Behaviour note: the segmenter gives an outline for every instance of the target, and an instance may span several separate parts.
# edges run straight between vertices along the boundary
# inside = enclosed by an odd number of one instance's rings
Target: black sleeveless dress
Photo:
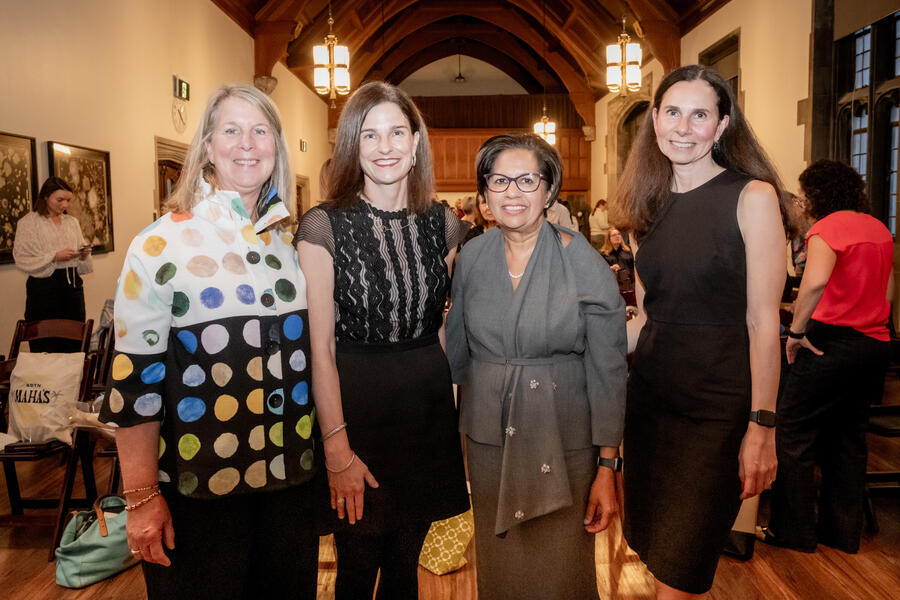
[[[738,453],[748,422],[750,407],[749,339],[746,324],[746,260],[743,240],[737,221],[737,202],[750,177],[726,170],[688,193],[672,193],[664,213],[644,238],[636,257],[636,269],[646,289],[644,304],[648,319],[638,340],[629,377],[624,439],[625,537],[658,580],[677,589],[701,594],[711,587],[719,555],[739,509],[741,488],[738,472]]]

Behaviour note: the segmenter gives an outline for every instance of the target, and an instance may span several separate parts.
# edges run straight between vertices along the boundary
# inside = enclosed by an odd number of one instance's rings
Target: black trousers
[[[379,569],[381,573],[378,585],[376,600],[416,600],[418,596],[418,582],[417,575],[418,559],[431,523],[412,523],[379,535],[362,534],[350,531],[336,532],[334,538],[337,551],[336,600],[356,600],[372,598]]]
[[[24,318],[28,321],[60,318],[85,322],[86,316],[83,281],[75,268],[71,268],[57,269],[48,278],[38,278],[29,276],[26,282],[26,306]],[[81,346],[78,341],[56,338],[49,338],[29,342],[30,352],[77,352]]]
[[[170,486],[164,486],[163,492],[171,512],[175,534],[175,550],[165,550],[172,562],[170,567],[143,562],[143,571],[149,600],[183,599],[188,600],[254,600],[264,598],[315,600],[317,591],[318,540],[312,515],[312,485],[306,484],[284,490],[208,500],[185,498]]]
[[[884,379],[889,360],[889,344],[866,336],[851,328],[831,326],[810,321],[809,340],[825,354],[820,357],[802,348],[789,371],[777,407],[776,449],[778,461],[778,475],[774,486],[770,527],[775,536],[787,546],[804,551],[813,551],[818,542],[852,553],[857,551],[862,530],[867,453],[866,435],[870,405],[879,401],[883,393]],[[815,471],[817,464],[821,470],[821,488],[817,494],[815,483]]]

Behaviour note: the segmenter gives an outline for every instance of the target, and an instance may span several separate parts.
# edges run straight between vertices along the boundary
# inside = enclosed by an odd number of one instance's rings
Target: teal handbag
[[[65,527],[59,547],[55,551],[57,560],[56,571],[56,583],[67,588],[81,588],[111,576],[133,566],[139,562],[131,553],[126,537],[126,521],[125,500],[115,495],[105,495],[96,499],[92,510],[76,512]]]

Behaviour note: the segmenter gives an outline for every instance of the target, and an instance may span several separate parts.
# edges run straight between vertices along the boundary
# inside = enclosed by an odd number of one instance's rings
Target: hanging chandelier
[[[641,72],[642,50],[639,43],[632,42],[630,37],[626,32],[626,19],[623,15],[622,22],[622,32],[618,37],[617,43],[606,46],[607,67],[606,80],[608,89],[613,93],[618,93],[624,89],[633,92],[639,91],[641,87]]]
[[[349,64],[349,51],[347,46],[338,44],[337,36],[332,31],[334,20],[332,16],[331,4],[329,1],[329,15],[328,20],[329,32],[324,39],[324,45],[317,45],[313,47],[314,69],[314,89],[321,95],[329,95],[331,100],[331,107],[336,108],[335,100],[337,95],[347,95],[350,91]]]
[[[551,145],[555,145],[556,139],[556,123],[550,120],[546,113],[546,105],[544,104],[542,108],[542,116],[540,121],[535,122],[533,129],[534,133],[539,135]]]
[[[467,81],[461,72],[461,54],[458,54],[458,73],[454,79],[454,83],[461,84]]]
[[[555,145],[556,139],[556,123],[550,120],[547,115],[546,100],[546,86],[542,82],[542,115],[540,120],[534,123],[533,128],[533,132],[541,137],[551,145]],[[546,16],[545,5],[542,1],[542,14],[544,27],[546,30]],[[546,38],[545,38],[543,62],[545,71],[547,66],[546,57]]]

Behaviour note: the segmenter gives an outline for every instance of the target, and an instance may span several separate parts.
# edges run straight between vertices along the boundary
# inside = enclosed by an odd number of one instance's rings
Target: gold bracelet
[[[126,505],[125,510],[130,512],[146,504],[153,498],[160,495],[161,493],[159,489],[157,489],[143,499],[131,505]]]
[[[329,432],[325,434],[321,437],[321,441],[323,442],[329,439],[347,427],[347,423],[343,421],[343,423],[329,431]]]
[[[356,459],[356,455],[354,451],[351,457],[350,461],[342,468],[338,469],[334,469],[328,466],[328,465],[326,460],[325,464],[327,471],[334,473],[340,473],[348,470]]]
[[[159,485],[158,482],[151,485],[137,488],[123,490],[122,494],[124,495],[128,494],[133,493],[158,489]]]

